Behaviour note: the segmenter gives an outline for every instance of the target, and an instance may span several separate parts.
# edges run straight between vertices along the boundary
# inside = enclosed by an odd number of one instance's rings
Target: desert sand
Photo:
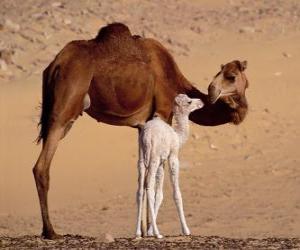
[[[103,25],[116,21],[126,23],[134,34],[155,38],[170,50],[184,75],[205,93],[212,78],[220,69],[220,64],[236,59],[248,61],[247,74],[250,84],[247,94],[250,109],[246,120],[239,126],[228,124],[215,127],[205,127],[192,124],[190,139],[181,152],[181,175],[180,179],[188,225],[194,235],[231,237],[235,238],[300,237],[300,153],[300,86],[299,79],[300,51],[300,2],[296,0],[250,1],[246,0],[194,1],[141,1],[135,0],[121,1],[90,1],[2,0],[0,4],[0,210],[0,236],[38,235],[41,231],[41,221],[37,194],[32,173],[32,168],[38,156],[41,146],[33,143],[38,134],[39,106],[41,99],[41,76],[43,70],[66,43],[72,40],[92,38]],[[134,237],[136,211],[135,196],[137,184],[137,131],[131,128],[110,126],[96,121],[84,114],[75,124],[66,138],[62,140],[52,163],[49,199],[51,217],[58,234],[77,234],[98,237],[107,232],[114,237]],[[171,193],[171,188],[168,179],[165,186],[165,197],[158,219],[160,231],[166,235],[178,235],[181,231]]]

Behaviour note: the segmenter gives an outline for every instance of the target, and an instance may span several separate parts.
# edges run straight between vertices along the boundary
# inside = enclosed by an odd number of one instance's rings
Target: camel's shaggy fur
[[[148,236],[154,235],[158,238],[162,238],[157,226],[156,221],[159,208],[163,199],[164,162],[168,161],[170,169],[171,178],[173,187],[173,195],[179,215],[183,235],[189,235],[190,231],[187,226],[184,214],[181,193],[179,187],[179,165],[178,154],[180,146],[187,140],[189,132],[189,114],[194,110],[202,108],[204,104],[200,99],[192,99],[184,94],[179,94],[175,99],[173,112],[175,123],[174,129],[160,118],[156,117],[146,123],[140,134],[139,141],[139,146],[140,150],[138,167],[139,171],[139,181],[137,195],[138,211],[136,237],[140,237],[142,234],[141,226],[142,222],[143,200],[145,194],[148,198],[148,202],[150,211],[151,225],[148,231]],[[146,187],[146,193],[143,192]]]

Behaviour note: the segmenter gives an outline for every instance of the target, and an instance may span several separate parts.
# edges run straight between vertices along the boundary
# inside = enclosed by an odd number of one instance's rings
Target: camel
[[[151,224],[146,236],[156,236],[158,239],[163,237],[159,232],[156,221],[159,209],[163,199],[164,164],[167,160],[170,168],[171,181],[173,188],[173,196],[177,209],[181,225],[183,235],[190,235],[190,231],[187,225],[184,213],[182,197],[179,185],[179,161],[178,156],[180,147],[187,141],[189,133],[189,121],[188,116],[194,110],[202,108],[204,104],[200,99],[192,99],[184,94],[180,94],[175,97],[173,112],[173,118],[176,122],[174,128],[168,124],[159,117],[155,117],[146,123],[142,129],[139,138],[139,159],[138,163],[139,177],[139,181],[137,195],[138,211],[136,237],[138,240],[142,235],[142,217],[143,205],[144,191],[144,187],[146,190],[151,218]]]
[[[127,26],[121,23],[114,23],[101,28],[96,37],[90,40],[72,41],[65,46],[43,72],[42,101],[42,108],[40,120],[40,132],[36,142],[42,141],[42,149],[33,169],[40,205],[43,224],[42,237],[49,239],[54,239],[58,237],[51,223],[48,208],[49,174],[51,162],[60,141],[65,136],[79,116],[84,112],[99,122],[121,126],[128,126],[139,129],[155,115],[170,124],[172,119],[172,107],[175,96],[181,93],[185,94],[192,98],[199,98],[205,103],[205,107],[190,114],[190,120],[200,125],[213,126],[229,123],[240,124],[244,119],[247,112],[247,104],[245,93],[248,83],[245,73],[246,63],[236,60],[224,65],[208,87],[208,95],[201,92],[195,87],[183,76],[169,52],[157,40],[145,38],[131,34]]]

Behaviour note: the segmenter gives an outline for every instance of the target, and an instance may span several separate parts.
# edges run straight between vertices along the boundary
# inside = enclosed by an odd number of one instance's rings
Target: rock
[[[110,243],[115,241],[114,237],[110,234],[109,233],[105,233],[103,234],[99,237],[96,239],[99,241],[107,243]]]
[[[0,59],[0,69],[3,71],[7,71],[8,68],[6,62],[2,59]]]
[[[60,2],[54,2],[53,4],[52,2],[52,7],[56,8],[60,8],[63,7],[62,3]]]
[[[240,33],[255,33],[256,31],[257,30],[253,27],[247,26],[243,27],[242,26],[239,30]]]
[[[4,60],[7,64],[9,64],[13,63],[12,58],[12,57],[15,53],[15,51],[10,49],[0,49],[0,59]]]
[[[20,29],[20,25],[11,21],[10,19],[6,19],[4,25],[4,27],[11,31],[16,32],[18,32]]]
[[[63,23],[64,21],[64,24],[69,25],[73,22],[69,19],[64,19]]]
[[[199,135],[197,133],[193,133],[192,136],[192,138],[196,140],[199,139]]]
[[[209,146],[211,148],[209,149],[218,150],[218,147],[211,143]]]
[[[292,55],[286,52],[283,52],[282,55],[287,58],[291,58],[292,56]]]
[[[43,13],[34,13],[32,16],[34,19],[39,20],[43,18],[45,14]]]

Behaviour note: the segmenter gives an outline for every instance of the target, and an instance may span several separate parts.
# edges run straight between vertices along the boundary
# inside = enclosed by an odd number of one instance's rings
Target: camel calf
[[[173,189],[173,195],[181,223],[182,231],[183,235],[190,235],[190,231],[187,225],[186,220],[184,215],[182,198],[179,186],[179,164],[178,155],[181,145],[186,142],[189,132],[189,114],[194,110],[202,108],[204,104],[200,99],[192,99],[184,94],[179,94],[175,99],[173,111],[176,124],[173,128],[159,117],[155,117],[151,120],[147,122],[141,131],[139,139],[139,158],[138,165],[139,175],[137,197],[138,210],[136,236],[138,238],[142,236],[141,226],[142,222],[143,202],[144,195],[147,195],[150,212],[151,224],[146,235],[150,236],[154,235],[158,238],[163,238],[159,232],[156,221],[158,211],[163,199],[164,162],[168,161],[170,169],[171,178]]]

